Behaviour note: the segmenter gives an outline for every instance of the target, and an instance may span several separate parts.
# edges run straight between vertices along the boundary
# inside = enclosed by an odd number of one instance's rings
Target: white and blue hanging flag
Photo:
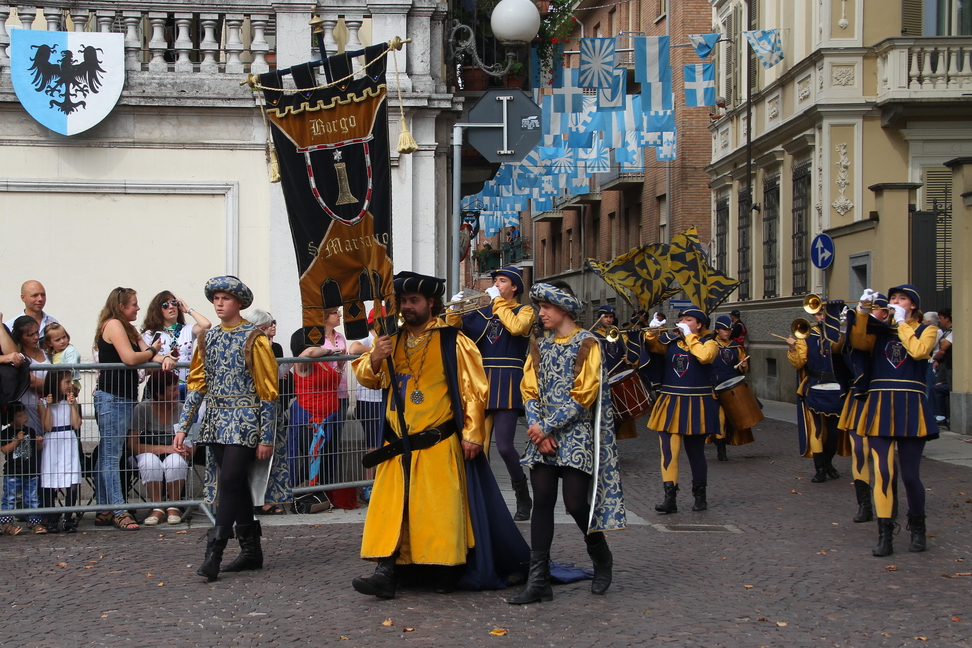
[[[552,106],[554,111],[560,113],[576,113],[584,110],[584,94],[583,89],[579,87],[579,68],[563,70],[559,77],[559,81],[553,85],[551,92],[554,98]]]
[[[716,105],[715,63],[703,63],[684,65],[684,82],[685,102],[686,106],[695,107]]]
[[[582,38],[580,42],[579,86],[583,88],[610,88],[614,79],[616,64],[616,38]]]
[[[588,149],[578,151],[577,159],[584,162],[588,173],[605,173],[610,171],[610,149],[600,135],[600,133],[595,133],[592,147]]]
[[[672,76],[670,60],[669,37],[662,37],[638,37],[634,38],[635,81],[642,84],[642,103],[644,111],[655,110],[672,110]]]
[[[688,36],[690,42],[700,59],[705,60],[711,54],[712,50],[719,39],[719,33],[712,33],[708,34],[692,34]]]
[[[555,97],[551,95],[544,95],[542,105],[541,121],[542,131],[543,135],[558,136],[567,131],[568,127],[568,123],[569,113],[554,110],[554,103]]]
[[[602,112],[619,111],[624,111],[626,106],[626,74],[625,70],[616,70],[614,74],[614,79],[610,88],[597,89],[597,110]]]
[[[656,147],[662,145],[664,132],[675,132],[674,111],[651,111],[645,115],[645,124],[642,135],[641,141],[643,145]]]
[[[670,132],[663,132],[661,145],[655,147],[657,161],[674,161],[677,157],[676,142],[677,140],[676,133],[674,130]]]
[[[771,68],[783,60],[784,56],[781,43],[780,29],[765,30],[745,31],[743,32],[757,57],[764,68]]]

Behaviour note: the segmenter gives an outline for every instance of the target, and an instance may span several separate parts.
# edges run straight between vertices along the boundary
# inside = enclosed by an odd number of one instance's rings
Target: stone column
[[[369,3],[368,7],[372,15],[372,40],[374,44],[386,42],[395,36],[399,36],[404,39],[408,37],[407,15],[412,6],[410,0],[383,0],[379,3]],[[402,51],[396,53],[400,73],[399,78],[399,83],[403,92],[411,92],[412,86],[407,74],[408,66],[408,53],[428,45],[414,42],[403,47]],[[388,61],[388,80],[389,96],[394,97],[393,91],[395,87],[394,62]]]
[[[434,84],[431,73],[431,20],[435,7],[431,0],[416,0],[408,16],[407,27],[408,36],[413,42],[405,46],[409,53],[407,60],[408,65],[406,69],[414,92],[431,93],[434,89]]]
[[[953,199],[952,224],[952,247],[953,283],[952,304],[954,337],[958,346],[953,356],[958,359],[967,357],[967,347],[972,339],[972,286],[967,269],[972,265],[972,157],[954,158],[944,164],[953,171],[952,195],[960,200]],[[953,363],[950,422],[951,431],[968,435],[972,430],[972,366],[960,360]]]

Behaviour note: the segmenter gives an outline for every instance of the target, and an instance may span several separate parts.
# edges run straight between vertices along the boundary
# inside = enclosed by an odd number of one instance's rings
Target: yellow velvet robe
[[[475,545],[467,497],[462,440],[481,445],[485,442],[485,406],[488,395],[488,385],[479,350],[469,338],[459,333],[457,338],[458,382],[464,409],[464,424],[461,432],[429,448],[412,452],[407,516],[405,511],[404,474],[401,455],[378,465],[362,538],[361,557],[367,559],[388,557],[398,550],[397,564],[457,565],[465,563],[467,551]],[[410,433],[417,433],[451,420],[453,414],[444,372],[439,331],[433,329],[446,324],[436,317],[427,331],[414,340],[418,343],[410,353],[406,341],[410,334],[406,331],[393,338],[393,360],[405,406],[405,421]],[[365,387],[389,389],[392,379],[384,363],[378,373],[372,372],[371,349],[351,364],[357,378]],[[400,436],[399,416],[390,393],[386,418],[391,431]],[[417,388],[425,396],[421,404],[414,404],[408,396]]]

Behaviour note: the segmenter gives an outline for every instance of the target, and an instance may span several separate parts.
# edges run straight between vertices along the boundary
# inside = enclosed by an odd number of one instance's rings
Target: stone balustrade
[[[878,58],[878,99],[907,99],[923,97],[936,98],[955,96],[956,91],[968,91],[972,86],[972,37],[929,37],[925,38],[896,38],[884,40],[874,48]]]

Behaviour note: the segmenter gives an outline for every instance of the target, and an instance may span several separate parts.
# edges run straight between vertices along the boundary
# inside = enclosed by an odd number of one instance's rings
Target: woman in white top
[[[141,335],[146,344],[151,345],[157,334],[161,343],[160,354],[171,355],[177,362],[191,362],[194,341],[197,337],[213,326],[206,317],[177,298],[169,291],[162,291],[153,298],[148,307],[141,329]],[[188,376],[188,368],[176,369],[180,384],[180,398],[185,399],[185,383]],[[191,326],[187,325],[185,315],[192,317],[194,321]]]
[[[331,438],[324,445],[322,449],[323,463],[323,483],[336,483],[341,481],[340,460],[340,454],[344,423],[349,405],[348,378],[346,371],[347,361],[334,361],[325,363],[340,374],[340,378],[337,392],[338,402],[337,420],[333,425]],[[336,329],[341,323],[341,309],[337,308],[327,309],[325,323],[325,338],[321,347],[332,351],[332,354],[343,355],[348,353],[348,343],[344,335]]]

